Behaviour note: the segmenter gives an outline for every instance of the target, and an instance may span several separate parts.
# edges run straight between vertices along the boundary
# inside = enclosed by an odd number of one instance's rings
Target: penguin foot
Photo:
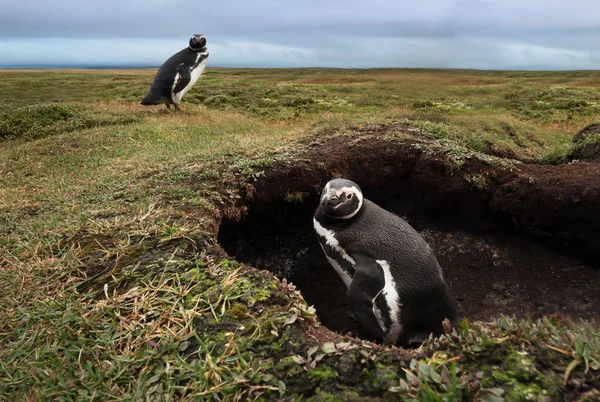
[[[167,109],[170,109],[170,105],[167,103],[165,103]]]
[[[174,104],[175,108],[177,111],[181,111],[181,109],[179,105],[180,104]]]

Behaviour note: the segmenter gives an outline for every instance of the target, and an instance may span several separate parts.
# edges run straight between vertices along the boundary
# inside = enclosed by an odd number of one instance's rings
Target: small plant
[[[481,174],[474,174],[472,175],[466,175],[465,178],[466,180],[474,185],[474,187],[480,190],[486,190],[488,187],[487,179],[486,179],[485,175]]]
[[[291,192],[288,190],[284,198],[284,201],[290,203],[299,204],[297,203],[302,203],[304,198],[309,194],[305,192]]]

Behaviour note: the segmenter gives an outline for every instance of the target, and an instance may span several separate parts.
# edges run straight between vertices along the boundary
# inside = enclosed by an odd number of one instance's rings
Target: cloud
[[[235,66],[423,67],[565,69],[600,68],[598,52],[600,48],[600,3],[596,0],[452,0],[407,0],[395,2],[384,0],[359,1],[355,0],[256,0],[251,3],[240,0],[209,2],[185,0],[130,0],[126,2],[113,0],[19,0],[0,0],[0,65],[63,64],[96,65],[158,65],[172,54],[186,46],[188,37],[195,32],[207,35],[211,54],[208,65]]]

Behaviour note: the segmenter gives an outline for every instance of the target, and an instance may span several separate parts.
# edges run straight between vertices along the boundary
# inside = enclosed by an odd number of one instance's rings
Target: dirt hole
[[[572,318],[600,319],[599,271],[559,248],[500,222],[497,216],[479,216],[477,220],[465,218],[464,209],[454,208],[448,198],[435,202],[439,194],[428,190],[428,185],[419,187],[415,180],[394,170],[370,171],[363,166],[359,169],[349,169],[346,176],[359,184],[368,199],[404,218],[418,230],[435,251],[462,316],[474,320],[490,320],[502,314],[535,318],[555,313]],[[257,186],[260,195],[247,204],[249,213],[240,222],[224,219],[220,227],[218,241],[228,254],[246,264],[270,271],[280,278],[286,278],[299,288],[308,304],[314,305],[321,322],[332,331],[368,338],[357,322],[351,318],[344,285],[325,258],[313,231],[312,217],[318,202],[318,191],[330,177],[328,172],[294,172],[288,171],[265,177]],[[455,202],[468,204],[468,211],[478,210],[477,202],[484,203],[486,198],[457,193],[453,195]],[[295,201],[289,195],[296,191],[305,193],[301,201]],[[445,180],[444,172],[440,172],[440,180]],[[269,189],[278,189],[269,195]]]

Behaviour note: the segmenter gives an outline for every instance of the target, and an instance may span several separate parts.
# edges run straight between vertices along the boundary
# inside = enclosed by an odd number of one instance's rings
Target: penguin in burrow
[[[337,272],[348,289],[347,296],[354,316],[371,335],[387,344],[412,345],[424,342],[432,333],[436,336],[443,334],[447,328],[448,320],[451,326],[456,326],[458,320],[454,301],[451,296],[441,268],[431,248],[412,226],[402,219],[364,198],[362,191],[356,183],[345,179],[335,179],[328,182],[322,191],[319,204],[314,215],[313,224],[320,244],[330,264]]]

